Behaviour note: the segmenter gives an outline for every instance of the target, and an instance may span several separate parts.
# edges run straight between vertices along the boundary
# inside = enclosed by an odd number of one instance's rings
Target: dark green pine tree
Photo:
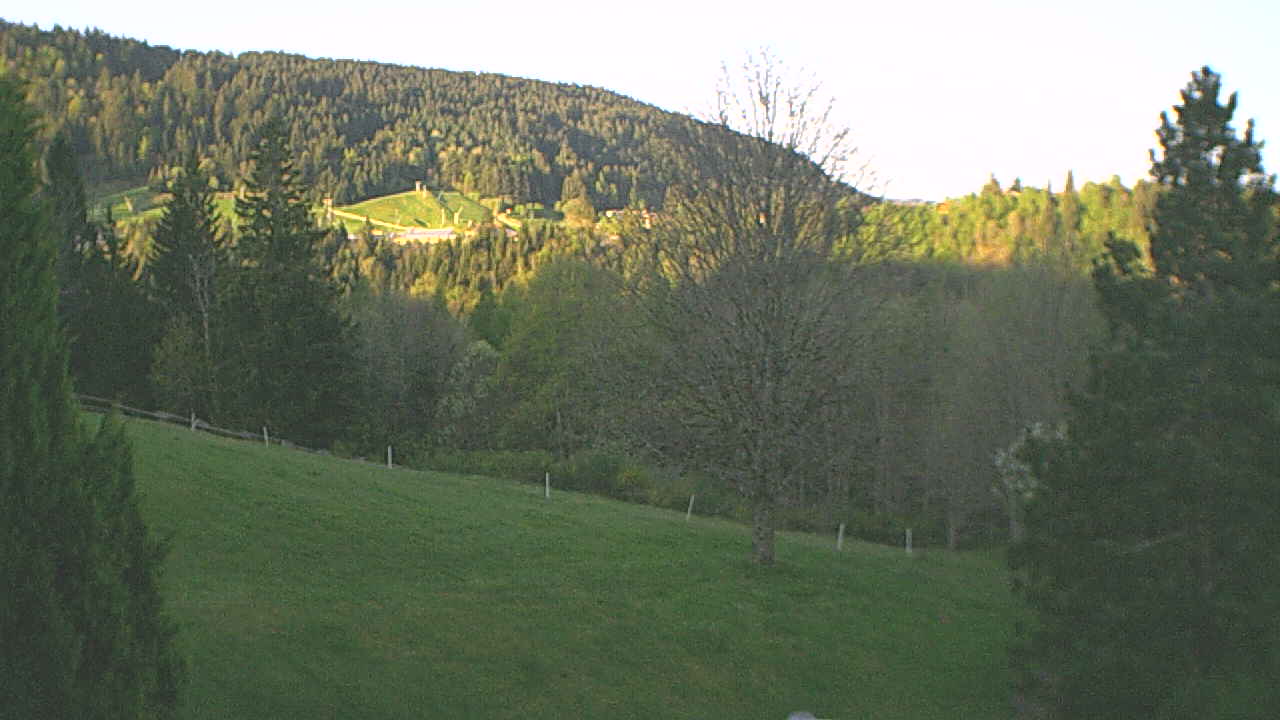
[[[52,140],[45,156],[46,183],[52,189],[49,193],[52,213],[51,219],[53,236],[58,239],[58,269],[60,281],[60,311],[65,317],[69,310],[78,310],[80,304],[88,304],[92,300],[81,295],[80,290],[71,282],[82,269],[83,257],[96,239],[96,232],[92,224],[88,222],[86,195],[76,157],[65,134],[59,133]]]
[[[1066,262],[1073,265],[1087,267],[1092,258],[1087,257],[1080,238],[1081,210],[1080,198],[1075,186],[1073,171],[1068,171],[1064,187],[1058,207],[1059,221],[1058,225],[1059,239],[1055,245]]]
[[[169,188],[170,197],[154,230],[153,241],[154,256],[147,265],[155,295],[168,313],[184,315],[208,324],[215,298],[215,279],[224,251],[214,199],[208,176],[201,168],[196,157],[191,154]]]
[[[1280,279],[1273,179],[1264,175],[1251,126],[1240,140],[1230,125],[1236,98],[1220,103],[1220,78],[1206,67],[1192,76],[1173,121],[1162,115],[1160,157],[1153,152],[1153,177],[1160,189],[1150,220],[1152,268],[1144,268],[1136,246],[1112,241],[1110,259],[1095,274],[1111,333],[1109,343],[1095,352],[1089,387],[1073,400],[1066,439],[1032,444],[1029,458],[1040,486],[1027,516],[1027,540],[1011,552],[1011,564],[1037,619],[1017,657],[1032,689],[1057,718],[1136,718],[1272,717],[1280,702],[1280,558],[1275,551],[1280,539],[1280,339]]]
[[[1152,258],[1160,275],[1178,286],[1177,297],[1188,302],[1194,294],[1210,300],[1226,292],[1253,297],[1278,279],[1276,274],[1272,203],[1273,180],[1262,171],[1260,151],[1262,144],[1254,141],[1252,119],[1247,124],[1243,140],[1229,124],[1238,103],[1234,92],[1223,105],[1219,100],[1220,78],[1207,67],[1195,75],[1191,84],[1182,93],[1183,104],[1175,107],[1175,121],[1162,112],[1158,136],[1164,151],[1161,158],[1152,150],[1152,179],[1167,192],[1158,195],[1149,227]]]
[[[164,616],[156,582],[163,549],[150,537],[138,511],[128,446],[119,423],[110,417],[91,438],[79,426],[67,368],[67,343],[57,315],[55,222],[34,173],[34,118],[25,106],[21,87],[0,76],[0,368],[0,589],[0,718],[161,718],[174,716],[182,664],[173,647],[173,624]]]
[[[110,220],[100,224],[88,221],[83,183],[75,157],[68,143],[56,137],[45,156],[48,191],[52,213],[51,229],[59,244],[60,313],[71,337],[69,366],[79,392],[146,405],[150,400],[151,350],[159,336],[161,327],[141,286],[134,280],[138,265],[128,256]]]
[[[170,410],[192,411],[205,418],[216,416],[214,401],[216,397],[214,332],[218,307],[217,285],[219,273],[226,268],[225,250],[214,203],[214,193],[194,154],[189,156],[180,174],[170,185],[171,196],[154,231],[153,247],[156,254],[147,267],[155,300],[168,316],[166,332],[156,349],[152,374],[158,398]]]
[[[326,233],[317,227],[290,157],[285,126],[278,120],[265,124],[251,157],[253,168],[243,197],[236,202],[240,236],[236,250],[237,267],[229,274],[224,315],[227,321],[222,346],[228,350],[220,385],[228,390],[225,407],[237,422],[253,427],[266,425],[287,439],[325,447],[338,437],[350,418],[353,403],[346,395],[353,366],[351,328],[338,309],[338,291],[319,259],[319,246]]]

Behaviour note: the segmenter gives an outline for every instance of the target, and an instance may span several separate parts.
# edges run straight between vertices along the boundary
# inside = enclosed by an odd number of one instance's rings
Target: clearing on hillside
[[[488,208],[469,197],[457,192],[441,192],[425,189],[372,198],[350,206],[336,207],[335,219],[341,222],[350,233],[359,232],[364,226],[363,217],[375,221],[375,229],[381,229],[376,224],[383,223],[394,226],[431,229],[454,228],[461,230],[477,224],[491,222],[492,214]]]

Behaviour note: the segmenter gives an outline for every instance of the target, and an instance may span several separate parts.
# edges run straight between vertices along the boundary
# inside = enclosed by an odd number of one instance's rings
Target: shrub
[[[624,457],[610,453],[592,450],[588,450],[574,454],[568,459],[555,464],[552,470],[554,481],[561,487],[572,490],[615,496],[618,476],[624,464]]]
[[[541,450],[516,451],[510,450],[493,450],[471,451],[451,449],[437,449],[425,454],[421,464],[427,468],[439,471],[507,478],[523,482],[541,482],[546,472],[550,471],[554,463],[551,453]]]
[[[890,545],[902,545],[905,539],[905,531],[910,527],[913,531],[913,544],[922,546],[932,544],[928,537],[929,532],[914,518],[894,513],[876,513],[860,509],[851,511],[848,518],[846,530],[847,535],[871,542]],[[937,541],[943,541],[943,536],[939,535]]]

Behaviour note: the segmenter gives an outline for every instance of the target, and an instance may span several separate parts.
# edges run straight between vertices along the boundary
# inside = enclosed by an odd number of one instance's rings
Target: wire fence
[[[222,428],[212,425],[192,414],[186,417],[162,411],[151,411],[134,408],[112,400],[78,393],[72,394],[83,410],[102,414],[119,411],[122,415],[169,423],[186,427],[192,431],[204,432],[227,438],[257,442],[267,445],[274,445],[319,455],[332,456],[331,452],[327,450],[310,448],[270,434],[266,426],[260,433]],[[362,458],[342,458],[369,464],[379,465],[383,463]],[[388,453],[388,465],[390,465],[390,453]]]
[[[270,437],[267,426],[259,433],[221,428],[210,424],[192,414],[186,417],[162,411],[149,411],[131,407],[116,401],[84,394],[72,393],[82,410],[103,414],[118,412],[123,415],[184,426],[195,432],[203,432],[232,439],[261,442],[269,446],[273,444],[289,449],[361,463],[405,470],[421,470],[416,468],[393,464],[392,447],[388,446],[385,462],[359,457],[336,456],[328,450],[310,448],[278,437]],[[843,549],[846,524],[841,522],[835,544],[838,551]],[[543,476],[545,497],[550,500],[552,487],[550,471]],[[689,522],[693,515],[695,495],[690,494],[684,522]],[[907,554],[912,554],[912,530],[907,528],[905,549]],[[465,471],[460,471],[466,474],[482,474]]]

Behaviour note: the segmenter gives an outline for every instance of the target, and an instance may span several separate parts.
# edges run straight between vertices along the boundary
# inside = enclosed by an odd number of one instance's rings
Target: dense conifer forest
[[[183,52],[89,31],[46,30],[6,23],[0,26],[0,61],[32,82],[28,99],[48,120],[47,132],[65,133],[90,182],[143,178],[193,152],[212,160],[218,182],[229,188],[244,179],[253,131],[270,117],[285,121],[303,180],[315,192],[344,202],[411,188],[415,181],[548,204],[583,196],[599,209],[661,205],[668,180],[663,174],[675,149],[666,142],[670,126],[691,121],[605,90],[487,74],[401,67],[367,62],[319,60],[279,53],[245,53],[235,57],[219,53]]]

